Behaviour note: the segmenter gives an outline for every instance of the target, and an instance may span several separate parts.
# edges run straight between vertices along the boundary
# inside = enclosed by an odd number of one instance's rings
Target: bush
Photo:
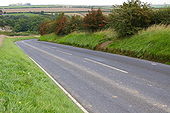
[[[56,23],[55,34],[58,35],[64,35],[68,33],[67,29],[66,29],[68,21],[68,19],[64,14],[63,12],[62,14],[60,14],[56,20],[55,25]]]
[[[166,25],[170,24],[170,8],[165,8],[167,9],[160,9],[154,12],[153,20],[155,24],[166,24]]]
[[[65,13],[60,13],[62,14],[59,14],[55,20],[47,21],[41,24],[40,23],[39,29],[39,33],[42,35],[53,33],[57,34],[58,35],[63,35],[68,33],[67,29],[66,29],[68,22],[68,18],[63,14]]]
[[[45,22],[41,24],[40,23],[39,30],[40,35],[43,35],[52,33],[54,31],[51,31],[51,22]]]
[[[91,32],[91,31],[94,32],[98,30],[100,30],[105,26],[107,22],[105,21],[107,20],[105,16],[103,15],[101,10],[100,9],[96,10],[92,9],[92,10],[88,12],[88,15],[87,13],[83,20],[85,29]]]
[[[135,1],[131,1],[133,2],[128,1],[127,3],[123,3],[123,5],[118,6],[115,8],[110,16],[111,20],[111,25],[118,33],[119,37],[124,37],[133,35],[139,31],[140,30],[144,28],[146,28],[151,24],[152,20],[152,16],[153,12],[149,7],[147,4],[144,4],[137,0]]]
[[[77,15],[73,15],[75,16],[71,16],[71,19],[70,17],[67,25],[67,33],[72,33],[70,32],[78,31],[83,29],[82,26],[83,21],[81,17]]]

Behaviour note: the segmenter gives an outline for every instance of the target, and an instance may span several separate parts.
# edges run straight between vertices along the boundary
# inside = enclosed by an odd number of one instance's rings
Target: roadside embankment
[[[116,37],[116,33],[110,30],[102,31],[94,33],[72,33],[68,35],[61,37],[58,36],[54,34],[45,35],[40,37],[41,42],[42,41],[46,41],[70,45],[80,47],[97,50],[108,52],[139,58],[163,63],[168,64],[170,64],[170,26],[160,25],[155,25],[157,26],[152,26],[145,30],[140,31],[138,34],[131,36],[133,37],[123,38],[118,38]]]

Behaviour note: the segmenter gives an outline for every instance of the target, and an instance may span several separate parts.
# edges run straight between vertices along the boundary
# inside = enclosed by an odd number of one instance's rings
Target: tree
[[[133,1],[128,1],[126,4],[124,1],[123,5],[117,6],[115,8],[110,16],[111,20],[111,25],[118,33],[119,37],[125,37],[133,35],[139,31],[140,30],[144,28],[146,28],[151,24],[152,20],[153,11],[149,8],[149,5],[142,3],[138,0],[131,0]]]
[[[5,21],[2,19],[0,19],[0,27],[4,27],[5,25]]]
[[[67,30],[66,29],[68,21],[68,18],[63,14],[65,13],[61,13],[60,16],[59,14],[55,22],[56,26],[55,30],[55,34],[59,35],[63,35],[67,34]]]
[[[43,14],[46,12],[42,11],[40,13],[41,15],[45,15]]]
[[[44,35],[49,33],[47,33],[48,24],[47,26],[48,22],[44,22],[40,24],[39,27],[39,31],[40,35]]]
[[[71,16],[68,21],[67,26],[67,32],[70,33],[75,31],[82,30],[82,24],[83,26],[82,22],[83,23],[82,17],[81,17],[77,15],[73,15],[75,16]]]
[[[162,24],[169,25],[170,23],[170,8],[165,8],[167,9],[160,9],[155,11],[154,14],[153,18],[154,24]]]
[[[101,9],[96,10],[92,9],[90,10],[92,11],[88,11],[88,15],[87,13],[83,20],[85,29],[89,31],[96,32],[94,31],[100,30],[105,26],[107,22],[106,23],[106,18],[102,13]]]
[[[4,14],[3,13],[2,9],[1,11],[0,9],[0,15]]]

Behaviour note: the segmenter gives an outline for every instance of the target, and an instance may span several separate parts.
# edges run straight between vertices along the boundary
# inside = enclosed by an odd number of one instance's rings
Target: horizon
[[[0,0],[0,6],[9,6],[11,4],[15,4],[22,3],[20,4],[30,3],[32,5],[75,5],[90,6],[94,5],[98,6],[102,6],[109,5],[107,6],[115,5],[119,5],[125,2],[127,2],[127,0],[121,0],[117,1],[105,0],[106,1],[100,0],[94,0],[92,1],[84,0],[78,1],[80,0],[71,0],[68,2],[67,0],[59,1],[53,1],[55,0],[48,1],[44,1],[42,2],[44,3],[40,3],[43,1],[38,0],[34,1],[35,0],[15,0],[15,2],[14,2],[10,0],[8,0],[4,1]],[[153,5],[163,5],[170,4],[170,1],[168,0],[161,0],[163,1],[157,0],[141,0],[141,2],[147,3]]]

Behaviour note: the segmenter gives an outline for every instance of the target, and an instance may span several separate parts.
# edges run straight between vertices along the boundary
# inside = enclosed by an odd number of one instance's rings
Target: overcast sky
[[[121,4],[126,1],[128,0],[0,0],[0,6],[6,6],[10,4],[17,3],[31,3],[33,5],[37,5],[42,4],[40,5],[47,4],[58,4],[73,5],[108,5]],[[167,3],[165,4],[170,4],[170,0],[142,0],[140,1],[145,2],[153,4],[162,4]]]

